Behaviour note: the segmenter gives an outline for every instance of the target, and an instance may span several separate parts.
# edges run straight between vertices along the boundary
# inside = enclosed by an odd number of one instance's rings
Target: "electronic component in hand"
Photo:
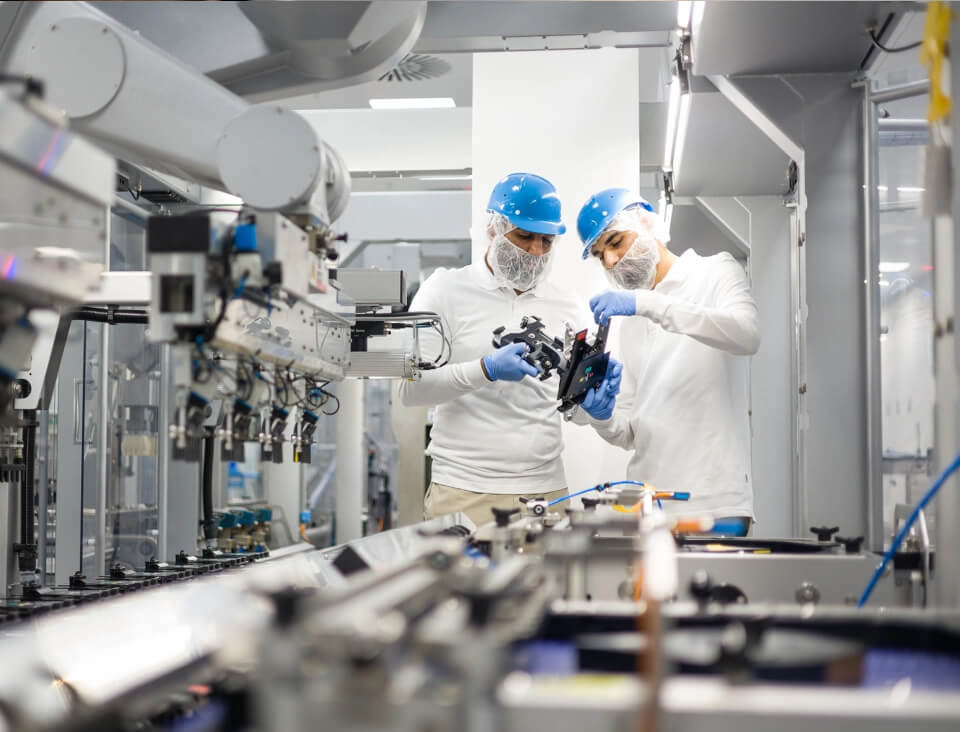
[[[605,377],[609,361],[609,354],[605,351],[609,325],[601,325],[591,346],[587,341],[588,330],[576,332],[567,364],[559,370],[560,378],[558,397],[561,403],[557,410],[564,412],[581,403],[589,390],[597,386]]]
[[[539,379],[544,381],[551,377],[553,371],[561,369],[564,365],[564,359],[561,354],[564,344],[560,339],[550,337],[544,333],[544,323],[536,316],[525,316],[520,320],[521,331],[506,333],[505,325],[493,330],[493,346],[499,348],[514,343],[525,343],[529,348],[529,353],[523,358],[526,362],[540,369],[541,373]]]

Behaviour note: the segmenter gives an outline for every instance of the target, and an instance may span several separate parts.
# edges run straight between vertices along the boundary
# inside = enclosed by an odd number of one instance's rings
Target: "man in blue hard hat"
[[[463,511],[477,525],[492,521],[492,508],[520,508],[519,497],[558,498],[568,493],[562,458],[561,416],[557,410],[557,378],[541,381],[538,369],[524,360],[527,349],[524,343],[492,348],[493,330],[501,326],[516,330],[523,316],[538,316],[545,324],[546,334],[561,335],[567,322],[574,325],[590,323],[590,313],[547,279],[558,236],[565,233],[560,200],[554,186],[545,178],[529,173],[512,173],[494,186],[487,208],[486,253],[466,268],[437,270],[423,284],[410,306],[412,311],[440,314],[445,338],[430,331],[419,331],[421,351],[426,360],[440,354],[446,365],[421,372],[421,379],[401,383],[400,396],[406,406],[436,406],[428,451],[433,460],[431,482],[425,500],[425,518]],[[611,415],[618,386],[617,378],[601,384],[587,409],[600,420]]]
[[[668,249],[669,233],[648,202],[624,188],[603,189],[589,199],[579,212],[577,226],[583,245],[582,259],[598,259],[614,288],[598,294],[589,301],[597,323],[622,315],[621,348],[624,385],[613,414],[602,420],[590,414],[576,414],[576,421],[591,423],[605,440],[634,452],[628,466],[628,478],[646,481],[659,490],[691,492],[690,502],[663,504],[667,513],[708,516],[741,526],[746,534],[753,516],[750,453],[749,398],[749,357],[758,350],[760,340],[757,311],[745,270],[728,252],[704,258],[690,249],[677,256]]]

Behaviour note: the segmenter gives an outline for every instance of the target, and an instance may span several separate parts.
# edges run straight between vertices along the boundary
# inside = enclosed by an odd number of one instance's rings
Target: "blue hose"
[[[883,573],[905,539],[916,520],[948,478],[960,467],[960,455],[958,454],[953,462],[946,468],[933,485],[914,508],[890,546],[857,603],[857,607],[863,607],[867,601]],[[928,562],[930,557],[924,557],[923,561]]]
[[[632,485],[645,486],[645,482],[627,480],[601,484],[577,492],[573,494],[569,494],[550,501],[547,505],[549,507],[572,498],[593,492],[600,492],[611,486],[624,485]]]

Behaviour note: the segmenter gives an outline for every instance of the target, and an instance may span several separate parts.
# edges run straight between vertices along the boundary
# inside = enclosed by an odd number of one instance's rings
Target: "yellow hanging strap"
[[[950,23],[955,15],[946,2],[933,1],[928,4],[920,55],[920,62],[929,69],[930,92],[930,101],[928,119],[930,123],[938,122],[946,118],[952,110],[952,99],[943,91],[943,67],[945,56],[945,49],[950,35]]]

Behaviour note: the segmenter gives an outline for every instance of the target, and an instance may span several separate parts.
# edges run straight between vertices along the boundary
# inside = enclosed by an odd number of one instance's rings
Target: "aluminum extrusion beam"
[[[869,96],[874,103],[883,103],[928,94],[930,90],[930,86],[929,81],[924,80],[871,91]]]
[[[879,232],[878,153],[878,128],[877,107],[870,81],[864,84],[862,157],[863,161],[863,247],[862,256],[864,267],[863,300],[865,323],[864,335],[865,401],[865,414],[867,433],[866,452],[867,480],[865,491],[867,547],[872,550],[882,550],[882,515],[880,503],[882,492],[882,437],[881,414],[880,331],[880,298],[878,281],[880,238]]]

